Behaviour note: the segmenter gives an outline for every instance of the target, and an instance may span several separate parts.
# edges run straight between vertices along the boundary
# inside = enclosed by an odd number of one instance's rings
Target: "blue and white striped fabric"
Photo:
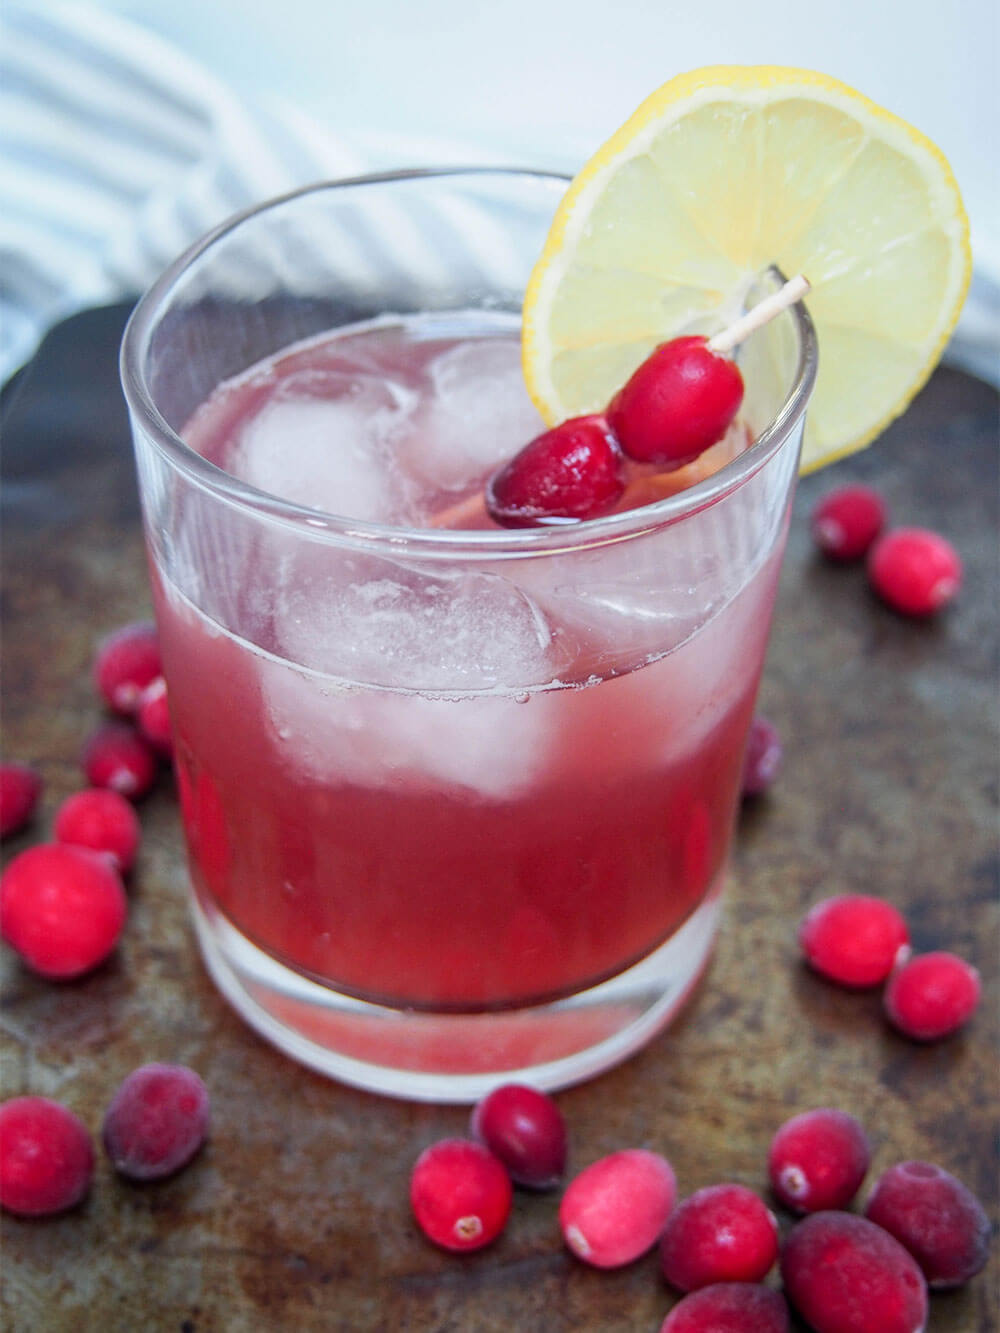
[[[340,127],[335,136],[290,106],[247,105],[209,72],[148,31],[89,4],[21,5],[7,1],[0,16],[0,383],[29,357],[48,326],[74,311],[140,292],[189,244],[231,212],[309,182],[399,166],[497,161],[496,156],[453,142],[390,139]],[[994,276],[977,271],[967,306],[949,350],[949,359],[988,380],[1000,383],[1000,288]],[[435,219],[436,235],[409,238],[432,256],[445,227],[450,242],[472,250],[468,218]]]

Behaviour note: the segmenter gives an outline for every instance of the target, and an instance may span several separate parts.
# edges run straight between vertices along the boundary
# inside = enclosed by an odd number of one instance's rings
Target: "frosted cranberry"
[[[686,1296],[672,1309],[661,1326],[660,1333],[789,1333],[788,1307],[781,1293],[747,1282],[724,1282],[704,1287]]]
[[[794,1211],[809,1212],[846,1207],[857,1192],[870,1164],[870,1147],[863,1128],[853,1116],[837,1109],[821,1108],[794,1116],[780,1127],[770,1145],[768,1161],[769,1176],[775,1193],[781,1202]]]
[[[166,684],[163,676],[158,676],[142,691],[136,718],[140,733],[152,746],[157,753],[169,759],[173,753],[173,744]]]
[[[147,793],[154,783],[157,771],[156,758],[150,745],[129,724],[109,722],[98,727],[85,744],[82,759],[84,773],[92,786],[112,789],[132,800],[137,800]]]
[[[778,1256],[778,1233],[776,1219],[758,1196],[742,1185],[725,1183],[700,1189],[679,1204],[668,1219],[661,1243],[661,1262],[664,1276],[671,1285],[685,1292],[720,1282],[758,1282],[768,1273]]]
[[[890,532],[878,540],[868,556],[868,575],[873,588],[883,600],[896,610],[910,616],[919,617],[931,615],[951,601],[960,587],[963,571],[961,561],[953,546],[943,537],[929,530],[914,528],[901,528]]]
[[[42,789],[42,781],[38,774],[28,766],[19,764],[2,764],[0,768],[0,838],[4,838],[19,831],[29,823],[35,811]]]
[[[0,1104],[0,1206],[12,1213],[24,1216],[42,1216],[61,1212],[78,1204],[88,1192],[93,1173],[94,1155],[90,1137],[83,1121],[59,1103],[41,1096],[21,1096]]]
[[[126,900],[120,877],[107,857],[81,848],[57,844],[43,844],[27,849],[12,860],[0,877],[0,935],[35,972],[54,979],[70,979],[90,971],[107,958],[117,944],[126,916]]]
[[[419,1157],[412,1172],[410,1193],[412,1210],[420,1228],[433,1243],[452,1251],[465,1251],[478,1249],[492,1242],[502,1231],[508,1219],[512,1201],[512,1188],[509,1175],[499,1160],[483,1145],[467,1139],[444,1139],[428,1147]]]
[[[474,1137],[483,1142],[504,1165],[515,1183],[538,1189],[553,1188],[564,1173],[567,1154],[567,1130],[562,1114],[552,1099],[534,1088],[516,1084],[508,1084],[496,1088],[476,1105],[471,1116],[471,1131]]]
[[[675,338],[657,347],[633,374],[608,407],[608,421],[624,452],[637,461],[660,463],[666,468],[679,467],[691,461],[722,438],[742,403],[744,388],[742,377],[736,363],[708,349],[705,337],[694,336]]]
[[[852,988],[864,988],[880,984],[909,952],[909,931],[901,912],[888,902],[872,896],[849,894],[831,897],[815,905],[802,920],[798,934],[799,944],[810,966],[825,977]]]
[[[877,1180],[865,1209],[866,1217],[893,1235],[915,1257],[931,1289],[945,1289],[959,1286],[979,1272],[987,1262],[991,1233],[990,1220],[977,1199],[963,1183],[935,1164],[908,1160],[889,1169]]]
[[[193,1158],[207,1137],[210,1117],[209,1095],[202,1080],[194,1071],[182,1065],[151,1063],[134,1070],[120,1085],[107,1109],[102,1130],[104,1147],[113,1165],[121,1174],[136,1180],[160,1179],[176,1172]]]
[[[810,526],[816,544],[824,554],[834,560],[847,561],[858,559],[866,553],[884,526],[886,518],[885,505],[878,493],[869,487],[859,484],[844,486],[830,492],[815,503],[810,516]]]
[[[519,527],[593,518],[610,511],[625,490],[621,454],[604,418],[597,416],[585,416],[568,420],[535,438],[491,478],[486,489],[486,507],[491,517],[502,526]]]
[[[938,951],[912,957],[891,974],[884,995],[885,1010],[892,1024],[905,1035],[918,1040],[931,1041],[950,1035],[967,1023],[977,1008],[981,994],[981,985],[978,971],[958,956],[948,952]]]
[[[97,649],[94,665],[94,678],[97,689],[111,708],[124,715],[132,715],[137,711],[142,690],[162,672],[159,646],[155,626],[149,621],[131,623],[116,630],[102,640]]]
[[[576,1256],[598,1268],[613,1268],[632,1262],[654,1246],[662,1233],[676,1198],[676,1177],[668,1161],[657,1153],[641,1149],[624,1149],[598,1160],[575,1177],[566,1190],[560,1205],[559,1219],[566,1244]]]
[[[107,788],[94,788],[76,793],[65,800],[57,812],[54,823],[54,834],[58,842],[106,853],[111,856],[119,871],[127,872],[133,865],[141,837],[139,820],[131,803],[117,792]]]
[[[783,749],[778,731],[769,720],[762,716],[753,718],[748,737],[742,775],[742,795],[755,796],[762,794],[776,780],[783,758]]]
[[[788,1234],[781,1257],[781,1271],[786,1295],[815,1333],[920,1333],[925,1328],[928,1312],[927,1288],[922,1273],[913,1258],[890,1234],[864,1218],[845,1212],[820,1212],[800,1221]]]

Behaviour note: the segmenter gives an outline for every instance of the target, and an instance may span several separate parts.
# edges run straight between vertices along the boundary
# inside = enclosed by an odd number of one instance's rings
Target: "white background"
[[[977,266],[1000,278],[1000,154],[1000,7],[995,0],[656,0],[96,0],[103,8],[135,20],[174,43],[250,99],[281,98],[338,132],[373,131],[400,144],[399,163],[412,162],[414,140],[451,142],[451,161],[468,151],[521,164],[575,169],[660,83],[689,68],[710,63],[775,63],[818,69],[841,79],[918,126],[938,144],[953,164],[970,213]]]

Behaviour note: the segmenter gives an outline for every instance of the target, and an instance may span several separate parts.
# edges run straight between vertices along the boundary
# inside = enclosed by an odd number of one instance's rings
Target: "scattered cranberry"
[[[156,758],[149,744],[128,723],[108,722],[103,724],[91,735],[84,748],[82,763],[86,777],[92,786],[112,789],[132,800],[137,800],[149,791],[155,780],[157,769]]]
[[[502,1163],[482,1144],[470,1140],[454,1138],[441,1140],[427,1148],[419,1157],[412,1172],[410,1190],[411,1204],[418,1226],[433,1243],[452,1251],[465,1251],[478,1249],[492,1242],[502,1231],[507,1222],[512,1202],[512,1188],[510,1178]]]
[[[952,1034],[968,1022],[977,1008],[981,993],[981,985],[978,971],[958,956],[948,952],[938,951],[912,957],[891,974],[884,995],[885,1010],[891,1022],[905,1035],[918,1040],[932,1041]]]
[[[877,1181],[865,1209],[865,1216],[891,1234],[914,1256],[931,1289],[945,1289],[959,1286],[982,1270],[988,1258],[991,1230],[990,1221],[978,1200],[963,1183],[936,1165],[919,1161],[907,1161],[888,1169]]]
[[[878,493],[868,486],[857,484],[837,488],[820,499],[813,507],[810,518],[811,531],[818,547],[829,558],[839,561],[851,561],[859,558],[867,552],[884,526],[886,518],[885,505]]]
[[[631,1262],[650,1250],[660,1237],[676,1199],[676,1177],[668,1161],[657,1153],[641,1149],[625,1149],[600,1159],[575,1177],[566,1190],[560,1205],[559,1219],[566,1244],[576,1256],[598,1268],[614,1268]]]
[[[28,766],[19,764],[2,764],[0,768],[0,838],[4,838],[19,831],[28,824],[34,814],[42,789],[42,781],[38,774]]]
[[[931,615],[951,601],[959,589],[962,578],[962,563],[953,546],[943,537],[929,530],[914,528],[899,528],[879,539],[869,554],[868,571],[870,582],[880,597],[896,610],[910,616],[919,617]]]
[[[845,1212],[820,1212],[800,1221],[787,1236],[781,1258],[781,1272],[787,1296],[815,1333],[918,1333],[925,1328],[928,1312],[927,1288],[922,1274],[914,1259],[889,1233],[864,1218]]]
[[[61,1212],[78,1204],[88,1192],[93,1172],[94,1155],[90,1137],[83,1122],[63,1105],[44,1097],[23,1095],[0,1104],[0,1206],[12,1213],[24,1216],[42,1216]]]
[[[97,689],[112,709],[124,715],[131,716],[137,711],[142,690],[162,672],[159,647],[155,626],[150,622],[142,621],[125,625],[107,636],[98,646],[94,666],[94,678]]]
[[[768,1273],[778,1256],[778,1233],[776,1220],[759,1197],[745,1186],[727,1183],[701,1188],[677,1206],[668,1219],[661,1243],[661,1260],[664,1276],[671,1285],[686,1293],[716,1283],[733,1282],[758,1283]]]
[[[890,902],[871,896],[851,894],[831,897],[815,905],[801,922],[798,934],[799,944],[810,966],[826,977],[848,987],[863,988],[880,984],[909,952],[909,931],[902,914]]]
[[[0,878],[0,935],[38,974],[55,979],[72,979],[93,969],[110,955],[119,939],[126,915],[126,901],[121,879],[108,858],[85,849],[59,844],[41,844],[23,851],[10,862]]]
[[[794,1116],[780,1127],[769,1146],[768,1166],[771,1183],[779,1200],[792,1210],[805,1213],[846,1207],[857,1192],[870,1164],[870,1147],[863,1128],[854,1117],[840,1110],[821,1108]]]
[[[157,753],[168,759],[173,755],[173,744],[166,684],[163,676],[157,676],[143,691],[141,695],[136,720],[140,732]]]
[[[746,1282],[724,1282],[705,1287],[684,1297],[670,1312],[661,1326],[660,1333],[789,1333],[789,1319],[787,1303],[779,1292]]]
[[[593,518],[610,511],[624,492],[621,453],[603,417],[587,415],[569,420],[536,437],[490,479],[486,489],[486,508],[493,519],[505,527],[520,527]]]
[[[207,1137],[210,1117],[208,1092],[200,1077],[192,1070],[182,1065],[151,1063],[134,1070],[120,1085],[109,1106],[104,1119],[102,1134],[105,1149],[114,1167],[122,1174],[134,1180],[160,1179],[176,1172],[193,1158]]]
[[[484,1143],[504,1165],[515,1183],[538,1189],[552,1188],[558,1183],[565,1169],[567,1153],[567,1131],[562,1114],[552,1099],[534,1088],[516,1084],[506,1084],[495,1089],[477,1104],[471,1116],[471,1131],[474,1137]]]
[[[638,368],[608,406],[608,421],[624,452],[638,461],[653,462],[672,468],[687,464],[722,438],[739,409],[744,393],[743,379],[735,362],[708,349],[704,336],[678,337],[659,346]]]
[[[742,795],[755,796],[762,794],[776,780],[783,758],[783,749],[779,735],[773,724],[763,716],[758,716],[753,719],[749,732],[742,776]]]
[[[106,788],[94,788],[76,793],[65,800],[57,812],[54,823],[54,834],[58,842],[106,853],[111,856],[118,870],[124,874],[133,866],[141,835],[139,820],[132,804],[117,792]]]

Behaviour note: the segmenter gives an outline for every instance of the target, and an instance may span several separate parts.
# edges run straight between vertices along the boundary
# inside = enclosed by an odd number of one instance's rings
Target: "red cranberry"
[[[106,1112],[102,1133],[104,1147],[116,1170],[135,1181],[160,1179],[172,1174],[188,1163],[200,1149],[208,1134],[210,1113],[208,1092],[200,1077],[192,1070],[182,1065],[151,1063],[134,1070],[119,1086]]]
[[[162,672],[159,647],[155,626],[150,622],[143,621],[125,625],[107,636],[98,646],[94,666],[94,679],[98,691],[111,708],[124,715],[132,715],[137,711],[142,690]]]
[[[0,1207],[12,1213],[24,1216],[43,1216],[61,1212],[78,1204],[87,1194],[93,1174],[94,1155],[90,1137],[83,1121],[59,1103],[41,1096],[21,1096],[0,1104]]]
[[[780,1201],[794,1211],[811,1213],[826,1209],[846,1207],[857,1192],[870,1164],[870,1147],[863,1128],[853,1116],[837,1109],[821,1108],[794,1116],[782,1125],[773,1138],[769,1151],[768,1166],[772,1186]]]
[[[140,843],[141,831],[138,818],[131,803],[112,789],[93,788],[76,793],[65,800],[57,812],[54,823],[54,834],[58,842],[109,854],[119,871],[125,873],[132,867]]]
[[[154,783],[157,771],[156,758],[149,744],[127,723],[108,722],[101,725],[89,738],[84,748],[82,764],[85,775],[92,786],[112,789],[132,800],[138,800],[147,793]]]
[[[642,363],[612,401],[607,414],[610,426],[625,453],[637,461],[658,463],[667,468],[682,467],[722,438],[742,403],[744,388],[741,372],[732,360],[710,350],[703,336],[678,337],[661,345]]]
[[[534,1088],[516,1084],[507,1084],[495,1089],[477,1104],[471,1116],[471,1131],[474,1137],[483,1142],[504,1165],[515,1183],[538,1189],[553,1188],[565,1171],[567,1152],[567,1132],[563,1116],[552,1099]]]
[[[725,1282],[704,1287],[684,1297],[670,1312],[660,1328],[660,1333],[789,1333],[788,1307],[781,1293],[747,1282]]]
[[[779,734],[773,724],[763,716],[758,716],[753,719],[749,732],[742,775],[742,795],[747,796],[757,796],[766,791],[776,778],[782,764],[783,750]]]
[[[943,537],[931,531],[915,528],[901,528],[890,532],[878,540],[869,555],[868,572],[871,584],[880,597],[897,611],[910,616],[921,617],[933,614],[952,600],[960,587],[963,571],[961,561],[953,546]]]
[[[126,900],[121,880],[107,857],[81,848],[55,844],[39,844],[14,857],[0,877],[0,935],[38,974],[55,979],[69,979],[89,972],[109,956],[118,941],[126,916]]]
[[[728,1183],[706,1187],[697,1191],[681,1203],[670,1216],[661,1243],[661,1260],[664,1276],[671,1285],[686,1292],[717,1283],[728,1282],[758,1283],[768,1273],[778,1256],[778,1232],[775,1218],[758,1196],[742,1185]]]
[[[885,1171],[876,1183],[865,1209],[865,1216],[895,1237],[916,1259],[931,1289],[946,1289],[959,1286],[981,1271],[987,1261],[991,1235],[990,1220],[977,1199],[963,1183],[935,1164],[908,1160]]]
[[[657,1153],[641,1149],[625,1149],[602,1158],[577,1175],[565,1192],[559,1210],[560,1223],[566,1244],[577,1257],[598,1268],[614,1268],[630,1263],[651,1249],[662,1233],[676,1198],[676,1177],[668,1161]]]
[[[486,489],[486,507],[491,517],[504,527],[522,527],[594,518],[612,510],[625,488],[620,451],[603,416],[585,416],[571,419],[536,437],[490,479]]]
[[[883,527],[886,519],[885,505],[878,493],[868,486],[857,484],[837,488],[820,499],[813,507],[810,518],[811,531],[818,547],[826,556],[838,561],[851,561],[859,558],[867,552]]]
[[[846,1212],[820,1212],[802,1220],[788,1234],[781,1257],[781,1272],[787,1297],[816,1333],[918,1333],[925,1328],[928,1312],[927,1290],[923,1275],[910,1254],[892,1236],[868,1220]]]
[[[885,1010],[892,1024],[905,1035],[918,1040],[931,1041],[950,1035],[967,1023],[977,1008],[982,993],[978,970],[950,952],[938,951],[912,957],[891,974],[884,995]]]
[[[505,1227],[512,1205],[512,1188],[510,1178],[502,1163],[483,1145],[467,1139],[444,1139],[428,1147],[419,1157],[412,1171],[410,1193],[412,1210],[420,1228],[432,1242],[450,1251],[465,1251],[479,1249],[496,1239]]]
[[[4,838],[19,831],[29,823],[35,811],[42,789],[42,781],[38,774],[28,766],[19,764],[2,764],[0,768],[0,838]]]
[[[136,719],[140,733],[152,746],[157,753],[168,759],[173,755],[173,744],[166,684],[163,676],[157,676],[143,691],[140,698]]]
[[[799,943],[810,966],[825,977],[851,988],[864,988],[880,984],[909,952],[909,930],[901,913],[890,902],[871,896],[851,894],[831,897],[815,905],[801,922],[798,933]]]

